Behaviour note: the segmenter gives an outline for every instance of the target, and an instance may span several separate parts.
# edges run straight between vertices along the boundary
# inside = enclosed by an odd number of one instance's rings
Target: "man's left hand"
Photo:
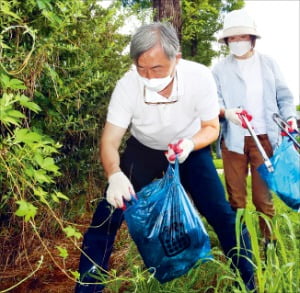
[[[183,163],[194,149],[194,142],[190,139],[180,139],[179,141],[173,144],[169,144],[168,146],[168,150],[165,154],[167,158],[170,163],[175,163],[176,158],[176,156],[179,162],[179,163]]]

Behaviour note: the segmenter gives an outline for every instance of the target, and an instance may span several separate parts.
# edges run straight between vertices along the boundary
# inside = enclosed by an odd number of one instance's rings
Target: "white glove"
[[[287,121],[287,124],[289,124],[291,129],[292,130],[296,130],[298,129],[297,125],[297,121],[295,117],[291,117],[293,118],[289,118]]]
[[[131,183],[124,173],[123,174],[122,170],[111,175],[108,179],[109,185],[107,191],[107,201],[116,208],[120,208],[124,207],[124,204],[123,199],[127,200],[128,202],[131,198],[131,196],[135,194],[134,189]]]
[[[177,143],[168,145],[168,149],[165,155],[170,163],[175,163],[176,157],[178,158],[179,163],[183,163],[187,158],[192,151],[193,151],[195,146],[194,145],[193,141],[190,139],[180,139]]]
[[[242,122],[237,113],[241,113],[243,110],[244,109],[236,108],[233,108],[229,109],[225,109],[224,115],[226,119],[239,126],[242,126]]]

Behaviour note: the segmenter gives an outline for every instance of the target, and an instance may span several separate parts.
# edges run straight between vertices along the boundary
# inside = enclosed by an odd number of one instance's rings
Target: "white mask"
[[[229,42],[229,47],[230,51],[232,54],[237,56],[240,57],[244,55],[251,50],[252,46],[251,41],[239,41],[237,42]]]
[[[163,89],[167,87],[167,85],[171,82],[173,78],[170,76],[168,76],[164,78],[158,78],[148,79],[140,76],[140,78],[143,83],[147,89],[151,91],[158,92],[162,91]]]

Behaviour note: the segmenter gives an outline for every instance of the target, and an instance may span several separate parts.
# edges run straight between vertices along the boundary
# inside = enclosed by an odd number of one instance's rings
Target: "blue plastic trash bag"
[[[163,178],[154,181],[142,189],[137,195],[138,199],[134,199],[128,203],[124,214],[130,234],[136,245],[140,253],[147,268],[154,272],[155,278],[161,283],[167,282],[184,274],[190,270],[200,260],[204,262],[212,258],[210,251],[211,250],[209,237],[197,212],[188,197],[180,182],[178,162],[176,161],[174,169],[170,164]]]
[[[258,171],[267,184],[270,189],[271,190],[276,193],[279,197],[286,205],[295,210],[300,210],[300,155],[297,151],[292,141],[285,135],[282,142],[279,147],[275,150],[274,155],[270,159],[274,169],[274,172],[268,172],[268,171],[264,164],[258,167]]]

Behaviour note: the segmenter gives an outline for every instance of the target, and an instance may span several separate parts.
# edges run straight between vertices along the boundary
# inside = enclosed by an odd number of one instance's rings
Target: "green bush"
[[[118,29],[123,25],[126,14],[117,14],[117,6],[109,9],[104,9],[92,0],[85,1],[75,0],[70,2],[65,0],[59,1],[47,0],[33,1],[10,1],[2,0],[1,5],[3,14],[0,21],[1,38],[0,45],[3,49],[1,58],[2,76],[13,76],[22,82],[25,86],[17,91],[20,95],[24,94],[41,109],[37,112],[20,109],[26,119],[22,125],[33,129],[50,137],[61,146],[59,152],[53,155],[62,175],[52,182],[57,188],[66,193],[72,198],[76,195],[91,193],[90,197],[99,196],[101,190],[103,173],[98,161],[98,138],[106,116],[106,109],[113,87],[122,74],[128,69],[130,62],[128,55],[122,54],[129,41],[129,36],[118,34]]]

